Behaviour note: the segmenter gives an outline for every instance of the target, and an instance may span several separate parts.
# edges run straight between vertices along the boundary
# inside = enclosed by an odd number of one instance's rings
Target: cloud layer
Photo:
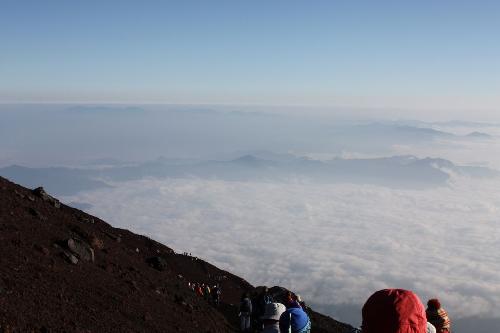
[[[282,285],[297,290],[307,302],[329,307],[332,315],[342,315],[335,309],[344,304],[359,305],[374,291],[386,287],[401,287],[415,290],[422,298],[438,297],[455,318],[475,315],[497,317],[500,312],[500,260],[499,243],[500,181],[482,181],[453,177],[449,186],[429,191],[398,190],[366,185],[322,185],[299,182],[283,184],[192,179],[148,179],[114,184],[114,188],[81,193],[64,198],[66,202],[81,202],[93,205],[88,211],[117,226],[150,236],[180,251],[187,251],[204,258],[247,279],[253,284]]]

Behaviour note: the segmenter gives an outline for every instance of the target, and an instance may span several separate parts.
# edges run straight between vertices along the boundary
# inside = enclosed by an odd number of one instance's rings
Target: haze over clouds
[[[79,106],[67,105],[0,105],[0,166],[19,164],[26,166],[48,166],[61,165],[80,166],[94,160],[113,159],[117,162],[139,162],[156,159],[160,156],[179,158],[216,158],[239,157],[235,151],[269,150],[275,152],[289,152],[302,156],[308,155],[316,158],[349,157],[384,157],[392,155],[414,155],[421,158],[429,157],[446,158],[458,164],[482,163],[487,166],[500,167],[500,154],[491,154],[498,149],[499,125],[484,123],[479,124],[464,122],[457,126],[452,123],[438,123],[415,121],[391,121],[382,119],[362,118],[335,110],[329,115],[281,113],[259,108],[207,106],[141,105],[135,107],[110,105]],[[473,132],[486,134],[492,137],[466,137]]]

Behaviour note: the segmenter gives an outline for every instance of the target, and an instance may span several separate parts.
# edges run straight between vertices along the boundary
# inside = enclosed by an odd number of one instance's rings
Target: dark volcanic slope
[[[176,253],[169,248],[146,237],[134,234],[126,230],[114,228],[104,222],[81,211],[61,204],[41,192],[37,193],[12,183],[0,177],[0,332],[214,332],[236,332],[238,298],[243,291],[255,292],[255,288],[242,279],[200,260]],[[223,290],[221,306],[217,309],[193,294],[187,285],[188,281],[215,284],[219,279]],[[309,310],[313,323],[313,332],[347,332],[351,327]]]

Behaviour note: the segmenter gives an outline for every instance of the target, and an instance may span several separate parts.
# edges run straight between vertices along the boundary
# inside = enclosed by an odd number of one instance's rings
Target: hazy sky
[[[500,44],[496,42],[500,28],[500,3],[496,1],[159,1],[3,1],[0,6],[0,102],[64,101],[69,102],[132,102],[249,104],[390,107],[449,112],[452,117],[473,111],[479,118],[493,118],[500,104]]]

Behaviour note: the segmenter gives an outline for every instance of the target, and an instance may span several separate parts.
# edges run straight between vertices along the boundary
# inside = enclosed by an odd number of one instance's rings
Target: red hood
[[[368,299],[362,309],[363,323],[363,333],[426,333],[426,325],[427,321],[424,307],[417,295],[411,291],[400,289],[385,289],[376,292]]]

